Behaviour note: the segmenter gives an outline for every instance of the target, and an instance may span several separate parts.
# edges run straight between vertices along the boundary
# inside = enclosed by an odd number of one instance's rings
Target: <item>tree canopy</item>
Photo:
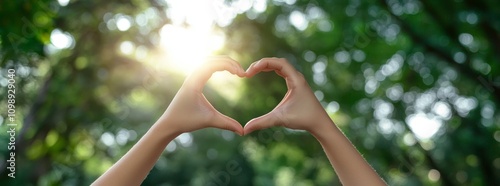
[[[252,62],[265,57],[284,57],[304,74],[316,96],[335,122],[374,168],[391,185],[500,185],[500,46],[500,2],[492,0],[455,0],[433,1],[409,0],[271,0],[215,0],[205,1],[157,0],[103,1],[81,0],[18,0],[0,2],[0,103],[0,133],[1,185],[88,185],[122,156],[149,128],[164,111],[191,69],[207,55],[227,55],[239,61],[245,69]],[[169,145],[142,185],[341,185],[319,144],[309,133],[277,127],[255,132],[248,136],[241,137],[226,131],[207,129],[181,135]],[[218,110],[244,124],[251,119],[266,113],[279,103],[286,91],[285,81],[275,73],[261,73],[250,79],[240,79],[225,73],[215,74],[204,89],[205,95]],[[15,69],[16,149],[16,179],[8,177],[9,141],[8,95],[9,69]],[[237,167],[238,172],[228,171],[228,167]]]

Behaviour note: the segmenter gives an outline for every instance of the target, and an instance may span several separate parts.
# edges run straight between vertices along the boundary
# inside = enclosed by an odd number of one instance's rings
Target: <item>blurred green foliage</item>
[[[270,56],[285,57],[304,74],[318,98],[334,120],[368,161],[390,185],[500,185],[500,116],[498,110],[500,99],[500,2],[492,0],[455,0],[433,1],[407,0],[316,0],[310,1],[296,0],[248,1],[246,10],[227,15],[219,8],[243,6],[245,1],[211,1],[216,15],[227,18],[230,24],[218,23],[225,36],[225,46],[217,53],[228,55],[240,61],[245,68],[253,61]],[[6,102],[7,69],[16,68],[16,116],[18,124],[16,147],[16,179],[7,178],[8,148],[0,148],[0,185],[88,185],[122,156],[165,110],[186,76],[173,70],[163,70],[150,63],[165,60],[154,55],[163,25],[172,23],[171,1],[139,0],[92,1],[88,0],[18,0],[0,2],[0,73],[1,131],[7,131]],[[341,185],[319,145],[312,136],[302,131],[272,128],[241,137],[225,131],[206,129],[182,135],[170,144],[142,185]],[[207,86],[205,93],[217,109],[242,123],[271,110],[281,99],[286,91],[285,81],[272,73],[262,73],[249,80],[242,80],[243,84],[230,94],[239,94],[234,101],[221,94],[229,87]],[[124,55],[122,47],[132,44],[133,55]],[[8,133],[0,132],[0,144],[8,144]],[[119,19],[128,19],[129,27],[117,27]],[[195,1],[189,8],[206,5]]]

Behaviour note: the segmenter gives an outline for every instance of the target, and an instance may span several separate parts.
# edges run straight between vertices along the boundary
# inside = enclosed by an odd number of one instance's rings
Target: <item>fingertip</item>
[[[234,132],[240,136],[243,136],[245,134],[244,131],[243,127],[241,127],[241,128],[235,131]]]
[[[232,124],[231,122],[232,131],[236,133],[241,136],[242,134],[243,136],[243,128],[241,124],[235,120],[233,120]]]
[[[246,72],[245,75],[247,78],[250,78],[254,76],[255,74],[256,73]]]
[[[254,70],[248,69],[245,71],[245,76],[248,78],[250,78],[256,74],[252,71]]]
[[[251,133],[256,130],[257,130],[261,117],[257,118],[254,118],[247,122],[243,128],[244,132],[244,135],[250,134]]]
[[[221,120],[220,125],[215,127],[234,132],[239,135],[242,136],[244,133],[242,125],[237,121],[232,118],[229,117],[222,114],[219,115],[221,116],[219,116]]]
[[[243,136],[244,134],[244,130],[241,124],[235,120],[233,118],[233,122],[234,120],[232,127],[233,125],[233,129],[232,132],[233,132],[239,135],[239,136]]]
[[[233,69],[232,69],[233,71],[231,73],[240,77],[244,77],[245,76],[245,72],[240,63],[237,62],[233,60],[232,65],[233,63]]]
[[[252,123],[251,125],[252,120],[250,121],[246,124],[245,125],[243,128],[243,134],[245,135],[249,134],[255,130],[254,128],[253,130]]]
[[[232,125],[225,130],[227,130],[231,131],[239,135],[239,136],[243,136],[244,134],[244,130],[242,126],[241,128],[241,126],[239,123],[237,124]]]
[[[254,63],[253,61],[247,69],[247,71],[253,68],[253,66],[256,66],[254,65],[260,61],[255,61]]]
[[[257,70],[255,68],[255,63],[251,63],[253,64],[245,71],[245,76],[249,78],[253,77],[256,73],[257,75]]]
[[[237,75],[240,77],[245,77],[246,76],[246,72],[243,70],[241,66],[240,65],[239,70]]]
[[[249,76],[249,75],[251,71],[251,69],[249,68],[245,70],[245,76]]]
[[[258,61],[254,64],[253,68],[255,68],[259,66],[260,66],[260,65],[265,63],[265,59],[262,59]]]

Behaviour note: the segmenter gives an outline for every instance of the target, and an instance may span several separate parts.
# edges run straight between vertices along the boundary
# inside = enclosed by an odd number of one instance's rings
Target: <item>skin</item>
[[[330,118],[317,99],[301,73],[298,71],[284,59],[280,58],[265,58],[252,64],[246,71],[246,77],[249,78],[262,71],[274,71],[286,80],[288,90],[283,99],[272,111],[265,115],[251,120],[244,126],[244,133],[247,134],[253,131],[267,128],[275,126],[281,126],[293,129],[298,129],[305,130],[312,134],[321,144],[332,166],[333,166],[343,185],[352,185],[356,186],[360,185],[369,185],[374,186],[386,184],[370,166]]]
[[[237,62],[227,57],[212,57],[203,65],[188,76],[180,89],[164,113],[159,119],[137,143],[116,163],[95,181],[92,185],[140,185],[154,165],[168,144],[180,134],[210,127],[229,130],[241,135],[249,134],[253,131],[276,126],[282,126],[294,129],[300,129],[308,131],[319,141],[341,181],[345,185],[386,185],[385,183],[363,158],[350,142],[336,126],[317,100],[302,74],[295,70],[285,59],[273,58],[265,58],[253,63],[245,72]],[[202,92],[204,86],[213,73],[224,70],[241,77],[251,77],[260,72],[274,71],[286,80],[288,90],[284,98],[272,111],[267,114],[249,121],[244,128],[235,120],[218,112],[207,100]]]
[[[245,72],[237,62],[229,58],[223,57],[212,57],[200,68],[196,69],[190,76],[188,76],[180,89],[164,113],[159,119],[129,151],[117,162],[94,182],[92,185],[113,186],[123,186],[128,185],[135,186],[140,185],[154,165],[168,144],[179,135],[185,132],[195,131],[199,129],[211,127],[229,130],[241,135],[243,134],[243,128],[237,121],[218,112],[207,100],[202,92],[204,85],[215,71],[226,71],[244,78]]]

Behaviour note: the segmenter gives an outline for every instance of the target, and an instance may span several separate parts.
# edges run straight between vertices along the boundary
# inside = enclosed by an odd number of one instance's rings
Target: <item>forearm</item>
[[[339,178],[343,185],[351,186],[352,185],[386,185],[386,184],[365,160],[341,131],[331,120],[324,120],[321,126],[325,126],[325,127],[312,133],[322,146],[330,162],[334,168]]]
[[[166,146],[170,142],[179,134],[172,130],[158,129],[161,127],[157,123],[151,127],[145,135],[115,164],[96,180],[92,185],[104,185],[108,186],[117,185],[140,185],[155,164],[159,157],[162,153]]]

